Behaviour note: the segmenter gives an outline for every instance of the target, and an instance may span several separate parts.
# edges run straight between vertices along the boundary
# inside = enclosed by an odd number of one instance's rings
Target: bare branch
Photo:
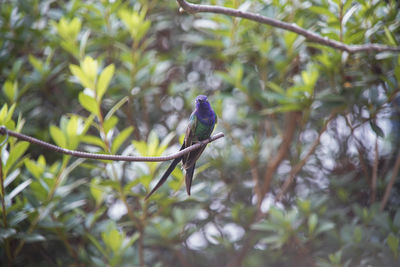
[[[384,196],[381,202],[380,210],[383,211],[389,198],[390,194],[396,178],[398,174],[400,166],[400,153],[399,153],[396,160],[395,165],[392,172],[392,176],[390,181],[387,186],[385,190]]]
[[[352,45],[348,45],[338,41],[321,36],[313,32],[300,27],[294,23],[288,23],[254,13],[242,11],[230,8],[208,5],[202,5],[189,3],[184,0],[177,0],[182,10],[183,10],[189,13],[196,13],[201,12],[221,14],[236,17],[240,17],[278,28],[284,29],[298,34],[304,36],[309,41],[327,46],[350,53],[367,52],[381,52],[385,51],[400,52],[400,47],[392,47],[384,45],[376,44]]]
[[[371,186],[371,203],[374,203],[376,198],[376,190],[378,174],[379,153],[378,148],[378,136],[376,136],[375,145],[375,157],[373,165],[372,173]]]
[[[4,126],[0,126],[0,134],[12,136],[25,141],[42,146],[50,150],[60,153],[70,155],[75,157],[102,160],[124,161],[135,162],[155,162],[166,161],[178,158],[195,150],[203,146],[220,138],[224,137],[224,134],[222,132],[215,135],[207,139],[197,143],[178,152],[171,155],[166,156],[154,157],[130,156],[99,154],[71,150],[59,147],[54,145],[32,137],[19,133],[9,130]]]
[[[293,182],[295,177],[300,171],[306,163],[309,158],[314,152],[318,145],[319,145],[321,136],[325,132],[330,121],[335,117],[336,113],[332,113],[328,119],[325,123],[317,138],[312,145],[310,149],[306,155],[298,164],[293,167],[290,173],[288,178],[287,178],[282,186],[280,191],[276,198],[276,201],[280,201],[281,199],[288,189]]]
[[[262,216],[261,207],[262,201],[269,189],[273,177],[277,169],[286,156],[288,152],[298,125],[298,121],[301,117],[301,112],[289,112],[286,117],[285,128],[286,130],[282,140],[282,142],[275,156],[268,162],[263,181],[263,185],[261,187],[260,194],[261,198],[258,201],[257,205],[258,213],[257,217]]]

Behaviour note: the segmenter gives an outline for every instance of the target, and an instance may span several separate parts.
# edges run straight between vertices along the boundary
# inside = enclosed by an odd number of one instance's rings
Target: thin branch
[[[314,152],[318,145],[319,145],[321,136],[325,132],[330,121],[335,117],[335,113],[332,113],[328,119],[325,123],[317,138],[312,145],[310,149],[304,158],[295,166],[292,169],[289,176],[284,183],[277,197],[276,196],[276,201],[280,201],[283,196],[286,192],[294,180],[294,179],[303,167],[309,158]]]
[[[50,150],[60,153],[70,155],[75,157],[102,160],[124,161],[133,162],[154,162],[167,161],[178,158],[195,150],[203,146],[225,136],[222,132],[215,135],[207,139],[197,143],[178,152],[167,156],[153,157],[131,156],[114,155],[102,154],[98,154],[73,150],[65,149],[32,137],[19,133],[9,130],[4,126],[0,126],[0,134],[4,135],[8,134],[9,135],[28,142],[42,146]]]
[[[3,177],[3,171],[1,153],[1,149],[0,151],[0,180],[1,194],[0,198],[2,210],[3,227],[6,229],[8,228],[7,217],[7,210],[5,202],[5,187],[4,183],[5,177]],[[8,266],[12,266],[12,256],[10,248],[10,243],[7,237],[6,239],[5,237],[4,242],[5,248],[8,261]]]
[[[375,149],[375,157],[373,165],[372,173],[371,186],[371,203],[374,203],[376,198],[376,190],[378,171],[379,156],[378,147],[378,136],[376,136]]]
[[[321,36],[313,32],[300,27],[294,23],[289,23],[267,17],[257,14],[224,7],[208,5],[202,5],[189,3],[184,0],[177,0],[182,10],[183,10],[189,13],[196,13],[201,12],[221,14],[248,19],[254,21],[293,32],[303,36],[309,41],[327,46],[350,53],[367,52],[381,52],[385,51],[400,52],[400,47],[392,47],[384,45],[376,44],[352,45],[348,45],[338,41]]]
[[[269,161],[265,172],[263,184],[260,193],[261,197],[258,201],[257,205],[258,213],[257,217],[261,216],[261,205],[266,193],[269,191],[270,184],[275,173],[277,169],[286,156],[290,147],[293,138],[296,130],[299,118],[302,114],[299,112],[291,112],[287,114],[286,123],[286,130],[282,142],[276,155],[273,159]]]
[[[383,211],[385,207],[391,192],[393,186],[396,178],[398,174],[400,166],[400,153],[399,153],[396,160],[395,165],[393,169],[392,176],[390,181],[387,186],[385,190],[384,196],[381,202],[380,210]]]

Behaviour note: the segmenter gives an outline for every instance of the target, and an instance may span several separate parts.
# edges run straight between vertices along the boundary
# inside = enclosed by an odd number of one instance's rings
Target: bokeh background
[[[400,194],[399,170],[400,96],[400,56],[393,52],[364,52],[352,54],[309,42],[297,34],[247,20],[216,14],[183,14],[175,1],[5,0],[0,6],[0,125],[67,148],[99,153],[151,156],[170,154],[178,150],[197,94],[207,95],[219,118],[215,132],[224,132],[225,137],[209,144],[198,162],[191,197],[186,195],[182,170],[177,168],[167,182],[146,202],[144,197],[167,168],[168,163],[131,163],[77,159],[11,138],[1,148],[1,179],[0,264],[7,266],[399,266]],[[300,26],[332,39],[348,44],[377,43],[392,46],[400,46],[400,16],[398,1],[358,0],[258,1],[242,0],[209,0],[194,3],[218,5],[256,13]]]

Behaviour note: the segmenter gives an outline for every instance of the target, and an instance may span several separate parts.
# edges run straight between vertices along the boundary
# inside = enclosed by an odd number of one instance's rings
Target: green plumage
[[[201,141],[206,139],[209,138],[214,128],[214,125],[208,125],[204,124],[199,120],[195,114],[190,115],[189,125],[190,131],[191,132],[193,141]]]

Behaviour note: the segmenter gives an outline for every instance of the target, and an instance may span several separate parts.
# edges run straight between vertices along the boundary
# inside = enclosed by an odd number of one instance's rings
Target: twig
[[[254,21],[290,31],[298,34],[304,36],[307,40],[350,53],[367,52],[381,52],[385,51],[400,52],[400,47],[394,47],[378,44],[350,45],[345,44],[341,42],[321,36],[313,32],[300,27],[297,24],[284,22],[257,14],[224,7],[208,5],[202,5],[189,3],[184,0],[177,0],[181,8],[188,13],[194,13],[203,12],[221,14],[248,19]]]
[[[393,170],[391,179],[387,186],[385,190],[384,196],[381,202],[380,210],[383,211],[385,207],[389,197],[396,178],[398,174],[400,166],[400,152],[397,156],[397,158]]]
[[[0,153],[0,180],[1,194],[0,198],[2,210],[3,229],[7,229],[8,228],[7,219],[7,211],[5,201],[5,188],[4,183],[5,177],[3,177],[3,170],[2,165],[1,150]],[[8,260],[8,266],[12,266],[12,256],[10,248],[10,243],[8,239],[9,238],[5,238],[4,243],[6,251],[7,258]]]
[[[328,119],[325,123],[317,138],[312,145],[310,149],[304,158],[295,166],[292,169],[289,176],[284,183],[277,197],[276,196],[276,201],[280,201],[283,196],[286,192],[296,176],[303,167],[309,158],[314,152],[318,145],[319,145],[321,136],[325,132],[330,121],[334,118],[336,113],[332,113]]]
[[[299,112],[291,112],[287,114],[286,125],[286,130],[282,142],[276,155],[273,159],[269,161],[265,172],[263,184],[261,188],[261,194],[260,192],[261,197],[258,201],[257,205],[258,213],[257,217],[261,216],[261,207],[262,201],[269,189],[270,184],[275,173],[280,164],[286,156],[293,138],[297,126],[297,122],[302,113]]]
[[[42,146],[50,150],[60,153],[75,156],[73,157],[86,158],[100,160],[106,160],[136,162],[155,162],[166,161],[178,158],[195,150],[203,146],[225,136],[222,132],[215,135],[207,139],[197,143],[178,152],[167,156],[153,157],[131,156],[114,155],[102,154],[98,154],[73,150],[65,149],[32,137],[19,133],[9,130],[4,126],[0,126],[0,134],[4,135],[8,133],[8,135],[12,136],[25,141]]]
[[[351,132],[351,136],[354,140],[356,144],[356,148],[358,152],[360,163],[362,170],[364,174],[367,179],[369,178],[369,174],[367,164],[364,158],[364,151],[366,150],[364,146],[354,133],[355,128],[352,125],[352,124],[349,119],[348,116],[344,115],[344,118],[348,127],[350,128]],[[369,179],[368,182],[369,183],[370,183]]]
[[[372,173],[371,186],[371,203],[374,203],[376,198],[376,189],[378,170],[379,157],[378,146],[378,138],[376,135],[375,150],[375,157],[373,165]]]

